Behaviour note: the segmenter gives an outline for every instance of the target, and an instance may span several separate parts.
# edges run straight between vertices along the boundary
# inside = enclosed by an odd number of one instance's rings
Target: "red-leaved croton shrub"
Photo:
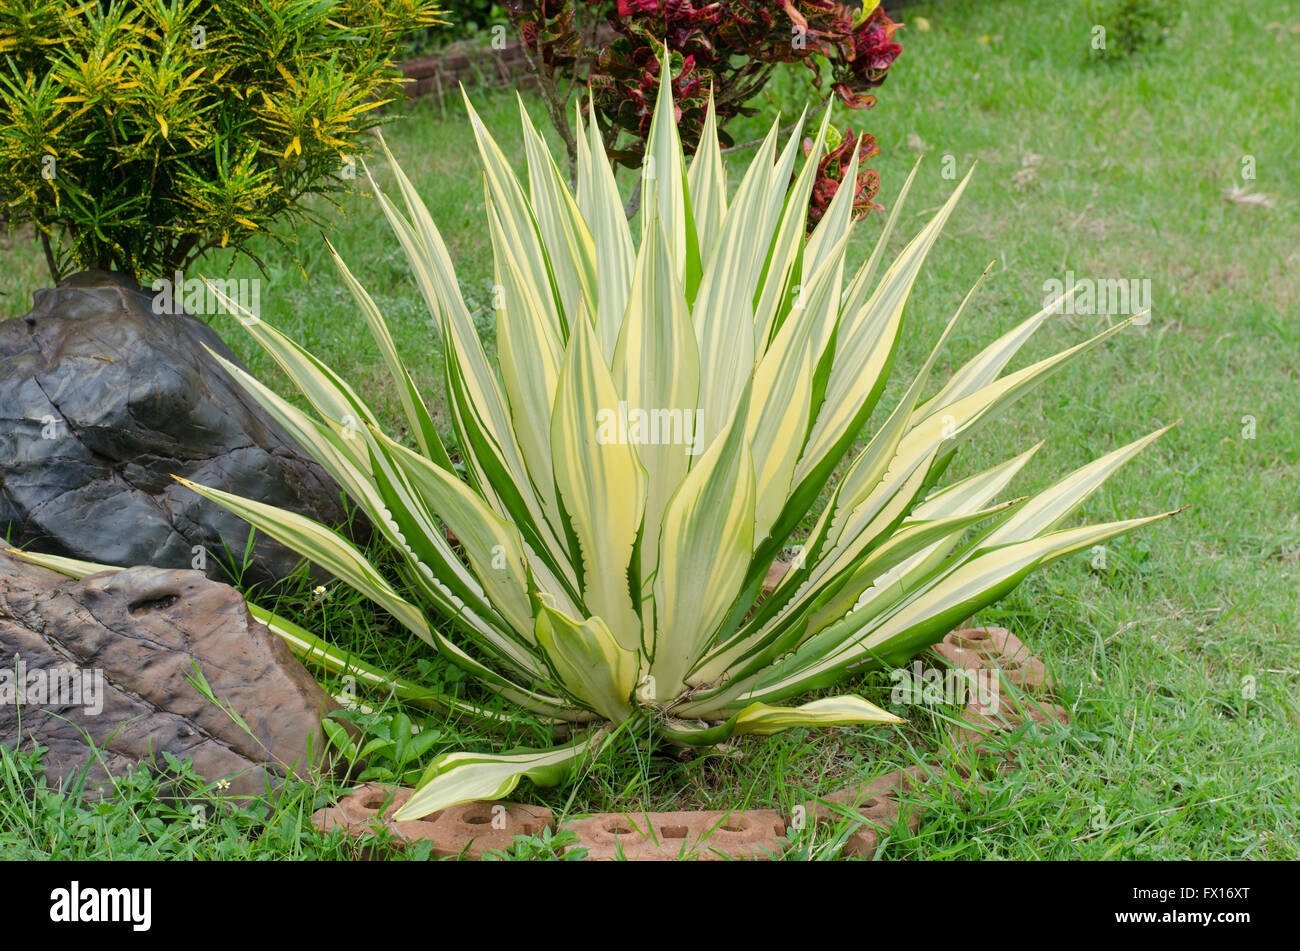
[[[880,188],[880,177],[874,170],[863,167],[861,163],[880,153],[874,136],[866,133],[855,135],[851,127],[841,133],[833,128],[828,131],[827,151],[818,163],[817,176],[810,196],[807,228],[810,232],[821,219],[842,183],[845,169],[855,149],[859,154],[860,170],[855,183],[855,192],[852,206],[854,218],[863,217],[872,210],[884,210],[874,200]],[[804,139],[805,156],[812,151],[814,142],[810,139]]]
[[[673,80],[684,148],[693,153],[703,119],[709,89],[713,88],[719,125],[723,130],[731,117],[752,112],[746,105],[781,62],[805,65],[815,84],[821,85],[824,64],[829,66],[832,92],[849,107],[863,110],[875,104],[874,88],[879,86],[902,49],[893,39],[897,27],[873,0],[867,0],[867,8],[824,0],[723,0],[695,5],[691,0],[617,0],[595,5],[614,9],[608,18],[618,37],[598,50],[591,78],[602,121],[631,135],[631,143],[616,156],[630,165],[638,161],[648,130],[658,79],[661,44],[666,42],[673,56]]]
[[[875,0],[857,4],[817,0],[508,0],[506,5],[533,60],[550,114],[572,155],[574,148],[562,87],[586,80],[593,90],[595,107],[610,157],[630,167],[641,162],[659,82],[663,45],[669,47],[674,100],[683,147],[693,155],[706,113],[709,91],[713,92],[721,141],[731,145],[725,128],[730,119],[755,112],[747,104],[782,62],[807,66],[811,81],[852,109],[868,109],[877,102],[872,90],[881,85],[902,47],[894,40],[897,27]],[[877,154],[873,138],[847,135],[837,152],[823,159],[828,174],[818,181],[813,203],[829,201],[837,186],[841,159],[861,140],[864,156]],[[861,169],[855,206],[861,214],[871,209],[880,179],[871,169]]]
[[[539,55],[541,64],[554,69],[572,65],[581,48],[578,31],[575,27],[573,0],[505,0],[503,5],[510,15],[525,48]]]

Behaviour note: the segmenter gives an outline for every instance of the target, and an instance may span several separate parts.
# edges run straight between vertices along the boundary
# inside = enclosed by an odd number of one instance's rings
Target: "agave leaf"
[[[544,651],[559,680],[574,697],[612,722],[619,723],[632,714],[631,697],[640,676],[639,654],[621,647],[602,618],[593,617],[578,621],[557,610],[549,596],[541,594],[536,619],[536,640]]]
[[[522,537],[514,525],[498,516],[463,481],[377,431],[374,436],[389,461],[400,470],[419,497],[453,532],[488,598],[514,630],[531,641],[533,615],[527,592],[533,587]]]
[[[837,515],[832,521],[830,535],[837,547],[854,545],[865,520],[875,517],[885,499],[895,494],[894,485],[906,476],[913,476],[924,465],[932,465],[940,452],[953,452],[959,440],[968,436],[977,424],[986,422],[1070,361],[1077,358],[1124,328],[1124,322],[1062,352],[1000,379],[953,403],[942,406],[910,428],[899,443],[884,480],[878,483],[868,479],[855,483],[852,472],[843,480],[846,488],[853,482],[853,491],[840,493]]]
[[[338,448],[348,440],[365,443],[364,434],[344,426],[330,429],[315,423],[251,378],[245,371],[217,356],[223,367],[305,446],[362,506],[390,544],[405,557],[411,568],[410,576],[422,593],[471,635],[485,640],[499,655],[507,658],[519,669],[535,675],[539,670],[536,660],[504,643],[496,633],[506,627],[504,620],[498,623],[493,609],[482,600],[482,589],[453,553],[438,528],[421,512],[395,474],[369,464],[363,473]],[[316,560],[317,552],[297,546],[306,536],[300,534],[284,542],[304,556]],[[371,443],[368,459],[375,462],[378,443]]]
[[[991,383],[1037,329],[1051,316],[1059,311],[1062,304],[1073,295],[1076,285],[1037,313],[997,339],[959,369],[937,394],[916,410],[918,418],[931,415],[938,406],[955,402],[977,391]]]
[[[417,607],[401,597],[375,567],[349,542],[336,532],[306,517],[211,487],[198,484],[182,477],[172,476],[176,481],[207,499],[233,512],[258,529],[327,570],[378,604],[415,634],[432,645],[433,641],[428,623]]]
[[[663,521],[658,571],[654,582],[657,634],[651,668],[656,699],[669,700],[679,694],[687,674],[704,652],[744,582],[752,550],[755,495],[753,468],[745,420],[748,414],[742,411],[734,418],[726,433],[705,453],[672,497]],[[747,408],[748,392],[742,396],[741,409]]]
[[[533,487],[513,432],[509,409],[459,291],[459,286],[442,238],[412,186],[386,150],[414,224],[406,220],[376,186],[377,199],[406,252],[414,274],[432,314],[438,318],[443,333],[447,390],[454,426],[474,487],[501,513],[510,515],[551,570],[571,586],[575,583],[566,546],[550,521]]]
[[[852,667],[902,662],[920,647],[932,642],[955,625],[1006,594],[1030,572],[1057,559],[1175,513],[1169,512],[1158,515],[1066,530],[1004,546],[982,554],[934,579],[884,618],[872,622],[863,630],[855,630],[856,620],[852,613],[805,643],[787,661],[775,664],[743,698],[769,702],[832,683]]]
[[[829,206],[802,249],[802,253],[805,271],[815,271],[823,264],[827,256],[836,246],[844,235],[852,234],[853,224],[853,206],[856,195],[853,188],[837,189]],[[859,152],[855,150],[850,157],[849,164],[845,167],[841,180],[845,182],[854,182],[858,177],[860,159]]]
[[[436,464],[451,472],[452,465],[427,408],[397,350],[396,345],[379,310],[368,293],[355,278],[331,243],[325,239],[332,258],[355,300],[395,384],[409,425],[416,438],[422,453]]]
[[[765,538],[786,505],[795,468],[805,441],[813,408],[814,373],[821,351],[816,339],[838,297],[841,272],[838,262],[847,243],[847,233],[840,245],[838,258],[828,259],[798,292],[795,306],[760,359],[753,377],[754,396],[750,404],[750,437],[754,455],[757,484],[756,538]]]
[[[829,460],[833,464],[847,447],[844,440],[853,438],[878,398],[893,357],[902,324],[903,311],[920,269],[939,234],[970,180],[969,173],[938,212],[888,269],[872,297],[857,311],[846,310],[837,331],[835,364],[829,378],[822,410],[810,434],[794,477],[797,483],[815,473],[814,482],[821,478],[820,471]]]
[[[1045,443],[1041,441],[1024,452],[1004,462],[932,492],[912,510],[910,518],[918,521],[972,512],[988,503],[991,499],[1000,494]]]
[[[643,604],[649,595],[645,584],[654,577],[658,562],[660,528],[668,501],[687,473],[695,447],[694,440],[699,438],[696,409],[699,390],[699,364],[696,342],[683,292],[672,270],[666,238],[658,218],[653,217],[641,247],[632,290],[614,358],[613,371],[618,390],[632,410],[647,414],[653,439],[637,445],[637,454],[648,474],[644,524],[641,533],[641,588],[637,593]],[[652,651],[654,625],[652,616],[642,616],[647,651]]]
[[[822,593],[808,604],[809,613],[805,635],[815,633],[852,610],[860,597],[886,572],[922,551],[953,546],[969,528],[1021,504],[1023,500],[1011,500],[1000,504],[972,512],[925,520],[906,520],[880,545],[862,560],[850,565],[822,589]]]
[[[980,283],[976,283],[951,319],[929,357],[892,413],[851,465],[818,520],[792,571],[787,571],[778,586],[742,630],[714,654],[718,656],[735,655],[733,641],[743,641],[788,608],[790,596],[805,597],[816,591],[811,585],[829,574],[836,566],[834,546],[844,534],[842,527],[843,512],[853,510],[862,526],[879,517],[882,506],[901,494],[893,512],[900,515],[925,480],[914,473],[919,457],[909,470],[893,461],[906,427],[933,365]],[[751,566],[749,584],[754,586],[770,564],[780,543],[812,503],[816,485],[806,482],[791,495],[766,539],[758,547]],[[869,550],[887,521],[873,533],[861,531],[852,536],[851,547],[857,554]],[[717,679],[723,674],[716,656],[704,673],[693,678]],[[765,639],[744,649],[747,656],[756,648],[776,641],[779,632],[771,630]],[[871,510],[863,509],[870,485],[887,490],[876,494]],[[724,630],[732,631],[740,618],[735,614]]]
[[[541,239],[533,209],[520,186],[513,169],[462,88],[462,94],[475,136],[485,176],[485,185],[499,214],[503,228],[509,239],[513,257],[520,271],[537,290],[550,323],[551,331],[560,342],[566,340],[570,331],[566,326],[561,294]],[[558,232],[562,226],[558,220],[561,212],[557,209],[554,225]]]
[[[1042,444],[1040,443],[1026,452],[1006,462],[936,492],[912,510],[909,519],[918,521],[946,517],[961,517],[974,512],[1003,490],[1010,481]],[[864,622],[890,608],[947,560],[954,548],[953,539],[938,541],[883,571],[873,581],[871,587],[860,593],[853,610]],[[816,633],[821,627],[809,623],[808,635]]]
[[[727,211],[692,304],[700,361],[700,406],[705,412],[699,446],[706,449],[728,424],[754,365],[752,292],[763,262],[763,220],[774,173],[770,161],[777,142],[778,126],[775,122],[740,184]],[[784,162],[778,167],[790,174]]]
[[[505,445],[495,440],[493,429],[495,425],[480,413],[475,395],[485,381],[475,379],[482,366],[467,373],[458,356],[449,350],[445,358],[448,387],[460,442],[467,456],[474,460],[469,471],[476,473],[473,486],[491,502],[499,513],[513,519],[532,547],[545,562],[552,573],[572,591],[577,592],[577,579],[571,558],[569,545],[563,533],[558,497],[556,503],[558,526],[550,520],[528,474],[512,432],[507,434]]]
[[[758,613],[759,621],[764,623],[783,602],[791,586],[805,581],[816,568],[823,552],[843,535],[831,517],[840,518],[842,513],[841,498],[860,503],[869,486],[876,485],[890,469],[890,462],[937,358],[972,297],[988,273],[988,269],[969,291],[897,407],[852,464],[845,478],[836,489],[830,505],[823,512],[810,540],[803,545],[798,570],[787,573],[778,590],[779,599],[769,599]],[[846,429],[835,446],[818,461],[810,465],[807,445],[795,470],[788,498],[764,540],[758,544],[748,583],[754,590],[788,536],[809,511],[843,453],[874,406],[884,382],[884,375],[892,358],[892,341],[883,360],[886,366],[871,393],[867,394],[850,429]],[[826,385],[829,372],[824,365],[831,352],[829,348],[814,378],[815,398],[822,417],[826,412]],[[740,619],[739,608],[726,628],[731,631]],[[897,479],[905,479],[906,471],[898,468]],[[817,437],[815,425],[809,441]]]
[[[735,734],[769,735],[800,726],[824,727],[866,723],[902,723],[904,720],[854,695],[846,695],[816,700],[793,708],[768,705],[756,702],[747,706],[735,717]]]
[[[867,638],[861,642],[861,648],[897,658],[914,647],[918,641],[928,637],[936,625],[958,623],[950,619],[955,612],[969,608],[971,614],[1002,596],[1021,581],[1029,572],[1143,526],[1176,514],[1172,511],[1156,515],[1066,529],[989,550],[975,549],[976,554],[914,593]],[[953,605],[940,614],[937,609],[940,605]],[[845,651],[851,653],[859,648],[850,645]],[[906,637],[895,633],[906,628]]]
[[[377,425],[377,420],[367,406],[348,385],[330,369],[299,345],[244,308],[205,279],[207,285],[240,320],[242,325],[279,365],[322,417],[345,440],[341,444],[357,463],[364,465],[367,451],[365,439],[353,439],[366,426]]]
[[[418,819],[458,803],[475,800],[497,800],[509,795],[525,777],[540,786],[551,786],[564,782],[587,757],[595,757],[604,745],[606,734],[599,732],[584,735],[569,744],[542,751],[528,751],[496,755],[461,752],[448,753],[436,758],[426,770],[410,799],[393,815],[397,822]]]
[[[427,562],[438,568],[438,577],[457,580],[462,599],[476,584],[447,545],[439,531],[428,537],[410,538],[409,517],[401,519],[409,526],[404,530],[397,517],[410,514],[393,510],[392,492],[385,496],[379,473],[370,465],[373,455],[366,455],[367,463],[363,471],[341,448],[342,441],[347,438],[358,439],[360,435],[346,430],[332,429],[315,421],[259,383],[244,370],[214,353],[213,355],[236,381],[246,388],[262,407],[296,439],[348,493],[390,544],[413,564],[422,586],[440,607],[458,610],[451,593],[442,583],[431,578]],[[419,544],[419,554],[414,549],[413,544]]]
[[[529,173],[529,195],[542,247],[558,288],[562,314],[578,314],[580,301],[586,300],[589,311],[598,300],[595,246],[586,222],[547,148],[517,94]]]
[[[706,261],[718,235],[727,210],[727,184],[718,137],[716,113],[713,94],[710,89],[705,119],[695,154],[688,169],[687,182],[697,233],[700,260]]]
[[[436,519],[400,469],[393,462],[386,450],[381,447],[372,451],[372,472],[375,484],[397,528],[396,547],[404,559],[407,578],[429,599],[455,611],[459,619],[471,621],[465,633],[481,641],[490,652],[531,676],[539,676],[541,671],[536,659],[518,645],[518,636],[508,621],[488,599],[479,581],[454,554]]]
[[[596,259],[597,304],[596,323],[601,352],[607,364],[612,362],[632,283],[636,257],[620,194],[597,125],[593,121],[588,129],[582,121],[580,108],[576,103],[579,157],[578,180],[578,204],[591,232],[595,246],[599,249]]]
[[[853,232],[852,210],[854,193],[852,189],[837,190],[820,223],[799,254],[791,281],[792,293],[787,296],[787,303],[774,328],[778,331],[797,303],[801,302],[810,284],[815,286],[819,276],[828,270],[836,292],[836,299],[829,300],[815,312],[815,322],[811,332],[811,349],[820,355],[813,389],[813,407],[819,411],[834,363],[834,347],[832,343],[840,321],[843,277],[848,244]],[[858,155],[854,152],[844,173],[848,182],[857,174]],[[817,417],[815,411],[808,425]],[[802,275],[814,275],[806,279]]]
[[[369,478],[368,455],[364,459],[364,466],[359,460],[360,453],[346,453],[342,446],[344,438],[353,438],[356,434],[339,426],[331,427],[318,422],[263,385],[243,368],[207,347],[208,354],[240,385],[245,388],[258,404],[304,448],[349,494],[381,526],[387,519],[380,498]]]
[[[898,221],[907,196],[919,170],[922,158],[918,157],[901,188],[879,237],[874,245],[871,253],[859,268],[843,295],[842,312],[848,314],[859,312],[866,302],[872,291],[874,277]],[[823,224],[827,221],[824,215]]]
[[[711,655],[701,669],[688,678],[688,683],[697,686],[724,680],[745,678],[770,663],[775,656],[785,650],[791,627],[811,609],[818,595],[825,592],[838,576],[843,578],[843,566],[856,563],[853,557],[840,558],[833,556],[815,556],[811,570],[802,564],[794,571],[802,580],[777,589],[753,619],[739,632]],[[886,537],[889,527],[902,518],[911,501],[923,486],[925,469],[916,470],[883,498],[883,509],[861,523],[860,531],[849,536],[858,559],[871,550],[875,542]],[[801,628],[795,632],[796,640],[801,632]]]
[[[75,579],[79,579],[103,572],[117,572],[125,569],[120,566],[108,565],[74,558],[27,551],[6,546],[2,550],[9,555]]]
[[[999,492],[1037,449],[1037,445],[1020,456],[934,494],[914,510],[915,522],[905,526],[881,551],[883,572],[863,571],[863,578],[875,574],[871,586],[863,590],[849,613],[837,622],[826,609],[808,623],[799,643],[808,645],[801,650],[808,655],[846,643],[875,643],[850,633],[853,629],[870,630],[917,597],[920,592],[933,589],[937,596],[958,597],[952,579],[953,565],[936,575],[952,545],[952,540],[939,540],[899,562],[887,554],[912,536],[912,541],[924,541],[924,520],[933,520],[947,512],[955,525],[972,514]],[[722,690],[701,692],[697,699],[679,710],[679,716],[714,715],[728,703],[747,695],[746,690],[761,676],[772,656],[795,645],[771,647],[777,638],[769,633],[766,637],[754,638],[711,661],[702,674],[691,678],[691,683],[714,681],[728,665],[735,669],[735,678]],[[1053,552],[1016,575],[1006,588],[982,597],[979,606],[993,602],[1032,570],[1080,548],[1096,544],[1097,531],[1108,538],[1166,515],[1162,515],[1094,528],[1083,527],[1083,538],[1095,540],[1069,548],[1058,532]],[[1037,497],[1025,503],[1003,503],[1002,509],[1018,504],[1016,511],[964,552],[963,561],[991,547],[988,539],[998,537],[1003,552],[1009,542],[1035,540],[1022,531],[1011,539],[1001,530],[1027,510],[1034,511]],[[817,601],[809,591],[803,591],[780,618],[785,623],[773,629],[780,633],[812,605],[825,601],[824,593]],[[940,636],[959,619],[927,626],[910,643],[924,644],[926,637],[937,631]],[[1026,524],[1052,527],[1067,515],[1072,499],[1058,500],[1063,507],[1059,518],[1045,522],[1030,519]],[[1081,486],[1080,473],[1097,474],[1091,465],[1062,481],[1070,485]],[[833,683],[838,675],[818,677],[811,686],[825,686]],[[906,647],[893,654],[895,660],[905,659]],[[972,615],[977,608],[968,604],[964,617]],[[1110,455],[1119,459],[1131,446]],[[835,591],[833,585],[810,591]],[[1118,464],[1109,467],[1107,474],[1113,473]],[[758,654],[759,647],[767,648],[766,654]],[[1053,487],[1042,494],[1053,496]],[[997,559],[987,563],[997,567]]]
[[[942,424],[944,434],[942,447],[945,460],[955,454],[961,442],[969,439],[1021,397],[1068,364],[1124,330],[1137,319],[1135,315],[1064,351],[1000,378],[965,397],[938,407],[927,417],[914,425],[909,437],[927,438],[936,419]]]
[[[617,425],[620,397],[611,374],[600,355],[593,327],[584,317],[575,321],[560,376],[550,428],[555,480],[581,562],[582,605],[588,613],[603,618],[625,650],[637,650],[641,641],[640,615],[629,586],[629,574],[641,528],[646,498],[646,474],[633,445],[620,440]]]
[[[402,701],[424,707],[461,714],[475,719],[507,723],[513,722],[509,714],[434,691],[365,662],[319,638],[297,624],[258,605],[249,602],[248,607],[250,614],[283,640],[302,662],[323,668],[336,675],[354,677],[360,685],[374,691],[389,693]]]
[[[490,235],[494,252],[497,286],[501,299],[495,310],[499,366],[512,419],[512,427],[534,491],[551,524],[559,524],[548,435],[550,419],[563,351],[563,343],[550,326],[536,288],[520,271],[510,243],[503,232],[500,217],[489,199],[487,209]]]
[[[300,552],[380,606],[408,629],[460,666],[486,682],[547,710],[564,707],[562,700],[534,692],[518,685],[476,660],[430,625],[417,607],[400,596],[374,567],[347,541],[331,530],[301,515],[175,477],[183,485],[240,516],[252,525],[293,550]],[[469,612],[463,609],[455,614],[463,619]]]
[[[793,187],[785,194],[784,209],[765,263],[755,306],[755,350],[762,354],[776,333],[780,318],[788,311],[793,299],[797,303],[801,297],[797,284],[802,256],[809,201],[829,126],[831,107],[828,103],[816,138]],[[850,230],[846,229],[837,238],[847,239]]]
[[[756,259],[757,267],[751,274],[749,293],[757,307],[761,286],[772,258],[777,234],[787,203],[788,185],[803,144],[802,130],[808,115],[804,109],[776,162],[768,167],[768,187],[762,195],[761,214],[758,233],[760,253]],[[757,163],[763,160],[762,156],[755,156],[752,162]]]
[[[700,278],[701,264],[692,211],[686,199],[687,192],[685,162],[678,134],[672,98],[671,81],[660,83],[655,110],[645,149],[645,158],[642,168],[642,241],[646,239],[652,218],[659,217],[665,232],[677,281],[685,289],[688,299],[693,297]],[[660,66],[662,76],[669,76],[671,71],[668,51],[666,46]]]
[[[672,742],[687,746],[706,746],[718,744],[736,735],[750,734],[770,735],[798,727],[827,727],[860,724],[900,723],[905,721],[851,694],[811,701],[796,708],[775,706],[757,702],[748,703],[737,711],[724,710],[720,715],[728,717],[723,723],[703,724],[677,718],[666,719],[660,729]]]
[[[1049,488],[1040,492],[1010,519],[995,528],[988,536],[981,540],[982,545],[992,547],[1021,538],[1033,537],[1058,528],[1071,515],[1108,479],[1122,466],[1177,424],[1170,424],[1106,455],[1076,470]]]

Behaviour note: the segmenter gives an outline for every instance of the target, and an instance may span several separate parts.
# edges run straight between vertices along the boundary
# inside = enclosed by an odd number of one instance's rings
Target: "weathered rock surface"
[[[345,521],[339,488],[204,350],[205,346],[229,360],[237,359],[214,331],[195,317],[154,314],[151,297],[120,276],[86,271],[49,290],[38,291],[29,314],[0,323],[0,536],[9,528],[11,541],[42,551],[110,564],[204,569],[210,577],[226,580],[222,562],[242,562],[249,531],[246,523],[170,479],[172,474],[292,510],[334,526]],[[301,560],[295,553],[258,532],[244,584],[283,579]],[[196,545],[207,554],[196,564]]]
[[[251,617],[241,596],[229,586],[211,581],[198,572],[139,568],[72,580],[0,552],[0,744],[29,750],[34,742],[49,748],[43,760],[50,786],[67,785],[88,765],[87,793],[112,792],[109,778],[129,772],[140,760],[164,765],[162,752],[192,758],[196,772],[210,781],[231,780],[225,794],[240,796],[262,793],[293,768],[301,776],[310,770],[309,750],[322,750],[320,718],[337,707],[279,638]],[[239,714],[252,732],[252,737],[194,687],[195,662],[217,698]],[[79,671],[79,689],[52,689],[49,675],[56,669]],[[44,696],[33,693],[33,683],[48,686]],[[94,689],[95,672],[100,672],[102,689]],[[93,754],[86,737],[101,751]]]

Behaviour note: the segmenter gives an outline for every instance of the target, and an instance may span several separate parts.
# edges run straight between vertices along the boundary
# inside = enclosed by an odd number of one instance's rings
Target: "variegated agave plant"
[[[633,238],[597,129],[581,128],[577,195],[572,194],[522,107],[527,187],[470,106],[485,175],[486,222],[496,256],[498,375],[485,355],[443,240],[412,185],[389,157],[405,210],[378,196],[440,330],[445,353],[447,404],[466,477],[459,475],[373,301],[341,262],[337,263],[396,382],[416,449],[388,437],[356,391],[295,343],[249,314],[244,325],[302,389],[319,419],[298,410],[235,366],[226,367],[343,486],[398,555],[405,584],[397,588],[340,535],[306,518],[211,488],[191,486],[347,582],[498,695],[532,714],[571,722],[576,739],[554,749],[504,755],[452,752],[433,761],[399,818],[414,818],[463,800],[504,797],[525,777],[551,784],[604,744],[612,726],[638,718],[671,742],[698,745],[801,726],[896,722],[897,718],[854,695],[782,705],[872,665],[901,663],[1051,560],[1097,545],[1152,518],[1063,529],[1062,524],[1107,477],[1160,433],[1112,452],[1029,499],[993,502],[1035,451],[936,489],[959,444],[1035,384],[1121,329],[1124,323],[1044,361],[1001,376],[1009,360],[1055,308],[1049,306],[991,344],[927,398],[932,355],[864,447],[853,453],[779,585],[762,598],[764,579],[857,441],[885,386],[913,281],[966,183],[875,281],[901,197],[871,257],[855,268],[846,260],[853,190],[842,188],[807,239],[803,223],[827,123],[788,192],[802,137],[798,128],[780,150],[775,124],[730,200],[712,116],[693,162],[683,161],[667,86],[660,93],[645,165],[639,245]],[[354,663],[349,668],[411,700],[502,717]],[[306,631],[257,611],[298,649],[343,670],[348,661]]]

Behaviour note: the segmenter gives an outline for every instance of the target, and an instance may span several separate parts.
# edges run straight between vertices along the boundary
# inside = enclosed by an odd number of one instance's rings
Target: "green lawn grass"
[[[915,762],[941,762],[935,782],[916,799],[926,809],[919,831],[889,836],[882,858],[1300,858],[1300,328],[1300,114],[1286,66],[1300,60],[1300,12],[1285,0],[1232,5],[1193,0],[1165,44],[1128,61],[1098,63],[1083,2],[933,0],[908,6],[903,55],[870,114],[834,116],[875,133],[886,206],[921,151],[926,155],[895,243],[900,247],[974,161],[980,167],[914,292],[897,378],[919,365],[956,305],[989,261],[997,262],[936,373],[937,378],[1043,305],[1045,280],[1076,277],[1151,281],[1152,317],[1052,379],[965,449],[954,474],[971,473],[1047,439],[1019,484],[1026,492],[1171,420],[1183,422],[1092,498],[1082,516],[1093,521],[1188,507],[1177,517],[1110,546],[1102,568],[1086,555],[1053,566],[974,621],[1011,627],[1057,674],[1073,725],[1018,737],[1022,770],[964,780],[942,751],[952,709],[909,708],[907,729],[796,731],[680,761],[630,737],[576,785],[516,794],[570,814],[607,809],[788,807],[853,775],[871,776]],[[0,798],[0,854],[144,855],[161,840],[166,855],[347,857],[349,847],[310,832],[304,818],[339,786],[306,783],[259,813],[204,826],[156,821],[169,808],[145,801],[86,813],[62,800],[6,804],[29,761],[5,755],[8,793]],[[386,136],[444,233],[468,296],[490,334],[491,263],[471,134],[460,106],[420,101]],[[295,261],[270,248],[262,315],[336,368],[397,429],[400,406],[317,234],[305,231]],[[441,352],[400,251],[372,198],[360,193],[329,214],[328,235],[382,308],[423,391],[441,402]],[[412,676],[442,680],[455,675],[376,613],[340,592],[324,607],[293,597],[280,607],[314,630]],[[35,248],[16,235],[1,238],[0,307],[16,316],[46,279]],[[1042,329],[1021,361],[1036,359],[1100,331],[1114,317],[1059,315]],[[736,140],[749,138],[805,94],[793,78],[780,77],[765,90],[764,115],[736,123]],[[519,143],[514,95],[478,96],[480,112],[510,155]],[[212,323],[261,376],[286,393],[286,383],[231,319],[217,316]],[[834,857],[848,825],[800,838],[791,857]],[[420,717],[448,748],[487,741],[473,726]],[[874,215],[860,226],[850,257],[865,256],[884,220]],[[1234,184],[1268,197],[1267,205],[1227,200]],[[878,673],[861,687],[879,701],[889,681]],[[235,263],[232,276],[257,277],[250,264]],[[512,738],[526,744],[539,738],[522,725]],[[528,843],[520,854],[548,854],[544,844]],[[224,274],[229,262],[212,258],[207,271]],[[1253,163],[1258,180],[1242,180],[1243,165]],[[371,163],[381,186],[388,170]]]

